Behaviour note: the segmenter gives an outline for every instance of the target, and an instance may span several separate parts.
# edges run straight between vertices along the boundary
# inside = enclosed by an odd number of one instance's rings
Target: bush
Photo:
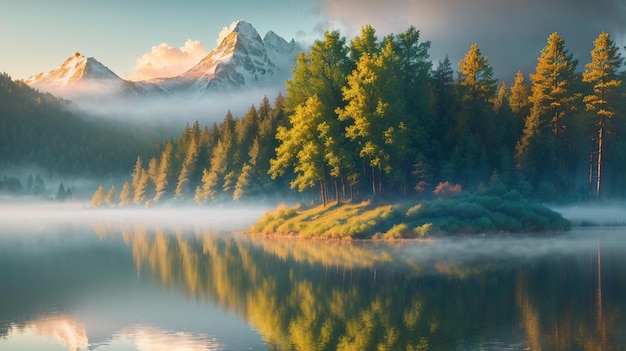
[[[433,192],[435,196],[443,198],[453,197],[461,193],[462,191],[462,186],[459,184],[452,185],[447,180],[446,182],[442,182],[438,184]]]
[[[410,233],[410,231],[408,227],[405,223],[401,223],[395,225],[388,230],[383,236],[384,239],[397,239],[408,238]]]

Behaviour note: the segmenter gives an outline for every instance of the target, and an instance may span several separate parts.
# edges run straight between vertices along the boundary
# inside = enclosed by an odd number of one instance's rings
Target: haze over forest
[[[626,193],[625,116],[622,51],[608,33],[600,32],[589,48],[590,52],[570,52],[566,39],[555,33],[547,33],[545,47],[537,54],[537,65],[530,74],[510,72],[513,82],[498,81],[488,57],[477,44],[468,45],[464,58],[456,63],[447,58],[434,62],[430,55],[431,42],[422,39],[419,29],[412,26],[397,34],[383,33],[368,25],[349,41],[339,30],[328,31],[297,58],[283,92],[246,102],[247,109],[238,104],[223,116],[200,114],[166,136],[151,121],[96,118],[90,113],[72,108],[73,103],[35,90],[5,74],[0,77],[0,135],[1,192],[63,199],[76,196],[71,181],[80,178],[94,180],[96,185],[79,190],[81,200],[91,200],[93,206],[153,205],[172,202],[201,204],[289,198],[322,201],[375,197],[412,199],[429,197],[441,186],[472,191],[517,192],[523,196],[546,201],[571,202],[600,198],[621,199]]]

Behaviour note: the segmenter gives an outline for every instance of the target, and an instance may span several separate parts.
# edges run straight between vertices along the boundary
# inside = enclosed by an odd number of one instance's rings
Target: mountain
[[[231,32],[224,36],[219,45],[192,68],[173,78],[160,78],[139,82],[131,82],[123,79],[92,57],[88,58],[77,52],[52,71],[38,74],[27,79],[26,83],[33,87],[68,98],[121,94],[125,96],[132,95],[184,95],[203,96],[208,93],[222,91],[239,91],[250,87],[275,86],[282,83],[291,76],[291,68],[300,49],[293,39],[288,42],[270,30],[263,39],[252,25],[241,20],[233,23]]]
[[[140,94],[144,92],[141,88],[136,85],[121,78],[107,67],[92,57],[88,58],[76,51],[58,67],[46,73],[40,73],[30,77],[24,82],[32,87],[68,98],[73,98],[85,96],[106,95],[120,93],[129,94]]]

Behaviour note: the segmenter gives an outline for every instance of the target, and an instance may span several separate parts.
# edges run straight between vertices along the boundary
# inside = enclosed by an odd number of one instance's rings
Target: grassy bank
[[[306,207],[299,205],[292,207],[281,205],[272,211],[266,213],[250,228],[249,232],[263,235],[294,236],[305,238],[334,239],[406,239],[459,234],[528,233],[564,231],[570,229],[570,223],[559,214],[539,204],[522,199],[515,191],[500,196],[473,194],[464,194],[453,198],[429,200],[418,203],[374,203],[370,201],[311,207]]]

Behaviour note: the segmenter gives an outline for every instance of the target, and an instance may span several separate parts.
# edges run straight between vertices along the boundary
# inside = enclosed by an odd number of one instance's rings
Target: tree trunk
[[[602,162],[603,140],[603,125],[601,121],[600,124],[598,140],[598,148],[597,171],[597,180],[596,195],[599,200],[601,197],[601,170]]]
[[[376,193],[377,195],[376,186],[375,168],[371,167],[371,170],[372,192],[375,197]]]

